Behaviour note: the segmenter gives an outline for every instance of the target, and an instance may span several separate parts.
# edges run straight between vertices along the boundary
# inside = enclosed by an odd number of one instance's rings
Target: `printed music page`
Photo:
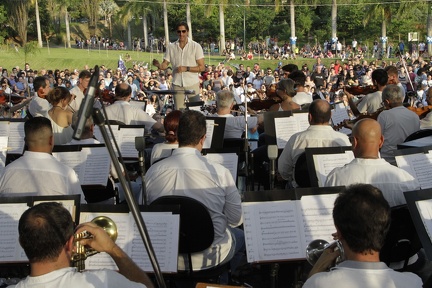
[[[213,137],[214,126],[216,125],[215,121],[210,119],[206,119],[206,138],[203,147],[203,149],[207,149],[211,148],[211,145]]]
[[[305,258],[305,251],[302,251],[302,245],[299,233],[298,215],[296,205],[296,201],[274,201],[270,202],[248,202],[242,203],[243,211],[245,239],[246,243],[247,259],[249,263],[263,261],[269,261]]]
[[[298,131],[304,131],[310,126],[309,121],[309,114],[307,113],[294,113],[293,116],[296,120],[298,124]]]
[[[297,119],[292,116],[289,117],[282,117],[274,118],[275,124],[276,139],[278,148],[281,149],[285,148],[286,144],[292,135],[300,131],[299,130]]]
[[[415,202],[421,218],[431,241],[432,241],[432,199],[427,199],[429,200],[425,200],[417,201]]]
[[[235,153],[207,153],[207,154],[203,156],[210,160],[210,162],[219,163],[230,171],[232,175],[235,182],[236,182],[237,178],[238,164],[238,155]]]
[[[83,164],[84,166],[84,172],[81,184],[84,185],[96,185],[107,186],[107,180],[109,176],[109,172],[111,163],[110,157],[106,147],[84,147],[81,152],[84,156],[86,160]]]
[[[121,133],[119,129],[119,125],[110,125],[110,126],[113,133],[112,135],[109,130],[108,125],[105,125],[106,129],[107,129],[107,133],[116,154],[118,156],[117,150],[115,147],[113,137],[114,137],[118,144],[120,150],[121,142]],[[105,142],[101,132],[99,126],[94,126],[94,137],[101,143],[105,144]]]
[[[318,183],[319,187],[323,187],[326,181],[328,175],[333,169],[337,167],[341,167],[350,162],[355,158],[353,152],[349,150],[344,153],[326,154],[317,154],[313,155],[313,159],[315,167],[316,174],[318,179]]]
[[[0,205],[0,249],[0,262],[28,262],[28,259],[20,245],[18,240],[19,236],[18,231],[18,223],[21,216],[28,208],[27,203],[17,203],[11,204],[5,203]]]
[[[176,273],[177,271],[180,219],[179,214],[171,214],[155,212],[142,212],[143,217],[157,261],[162,272],[169,272]],[[142,269],[147,272],[152,272],[154,271],[149,258],[145,247],[136,224],[131,213],[131,230],[130,232],[133,236],[133,240],[128,243],[128,253],[136,264]]]
[[[33,206],[34,206],[41,203],[48,202],[54,202],[62,204],[64,208],[68,210],[72,217],[72,219],[75,219],[76,214],[76,210],[75,201],[73,200],[47,200],[45,201],[34,201]]]
[[[114,221],[117,227],[118,234],[117,238],[115,242],[122,250],[126,251],[127,244],[132,241],[132,233],[130,233],[130,218],[129,213],[118,213],[96,212],[80,212],[80,223],[90,222],[90,221],[99,216],[104,216],[108,217]],[[86,259],[85,264],[86,269],[100,269],[107,268],[105,269],[119,270],[115,263],[110,256],[106,253],[99,253]],[[130,257],[131,255],[128,253]]]
[[[318,239],[322,239],[329,242],[333,241],[332,233],[336,232],[336,228],[335,228],[332,215],[335,200],[339,194],[325,194],[323,195],[310,195],[302,197],[298,206],[298,213],[303,222],[298,225],[305,228],[300,230],[301,238],[303,242],[303,251],[306,251],[306,248],[311,241]]]
[[[6,159],[8,147],[8,137],[6,136],[1,136],[0,139],[0,175],[2,175],[6,164]]]
[[[144,128],[135,128],[121,127],[120,132],[119,138],[115,138],[117,139],[122,156],[128,158],[138,158],[138,152],[135,146],[135,137],[140,137],[144,136],[145,130]]]
[[[75,171],[78,176],[81,185],[84,185],[83,178],[84,180],[85,170],[85,161],[86,159],[84,154],[80,151],[65,151],[63,152],[56,152],[51,154],[58,160],[58,161],[71,168]],[[106,180],[105,178],[105,184],[103,185],[106,185]]]
[[[25,143],[24,142],[24,122],[10,122],[9,125],[9,137],[8,144],[10,148],[7,153],[14,154],[22,154],[24,150]]]
[[[429,153],[425,154],[424,153],[420,153],[405,155],[395,156],[398,167],[406,171],[410,174],[415,178],[416,178],[420,185],[421,189],[425,189],[432,188],[432,155],[430,150]]]

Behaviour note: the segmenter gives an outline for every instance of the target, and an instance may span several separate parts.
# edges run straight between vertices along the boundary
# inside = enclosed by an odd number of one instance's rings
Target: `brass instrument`
[[[309,263],[313,266],[317,261],[322,254],[326,249],[338,249],[340,252],[340,256],[337,257],[335,265],[336,264],[337,264],[344,261],[345,260],[345,256],[344,251],[342,244],[339,240],[336,240],[330,243],[326,241],[321,239],[317,239],[309,243],[309,244],[306,249],[306,258]]]
[[[93,238],[92,234],[86,231],[84,231],[74,235],[75,249],[74,253],[71,258],[72,266],[76,267],[79,272],[85,269],[85,260],[89,257],[99,253],[99,252],[89,247],[84,247],[86,246],[80,244],[80,240]],[[117,240],[118,232],[117,227],[114,221],[108,217],[104,216],[95,217],[91,222],[104,229],[113,241]]]

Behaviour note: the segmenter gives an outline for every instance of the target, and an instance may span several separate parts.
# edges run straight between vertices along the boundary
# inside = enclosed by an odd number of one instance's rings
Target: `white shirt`
[[[145,125],[146,129],[150,129],[157,121],[152,118],[144,111],[136,107],[132,106],[129,102],[123,101],[117,101],[110,105],[105,107],[108,120],[115,120],[120,121],[128,125]]]
[[[371,93],[364,96],[364,97],[357,106],[358,109],[360,113],[365,113],[366,111],[369,115],[375,112],[381,107],[382,107],[382,91],[377,91],[372,93]]]
[[[29,287],[36,288],[56,288],[60,287],[65,288],[73,288],[77,287],[84,288],[102,288],[115,287],[146,288],[144,284],[133,282],[129,280],[121,274],[116,271],[106,269],[85,271],[83,272],[77,272],[75,267],[67,267],[36,277],[29,276],[15,285],[8,286],[8,287],[19,288]]]
[[[197,60],[204,59],[203,51],[201,45],[194,41],[189,38],[183,50],[179,45],[179,41],[174,42],[169,44],[163,58],[172,64],[173,75],[172,84],[179,86],[187,87],[192,86],[199,83],[198,73],[194,72],[187,72],[177,73],[176,71],[178,66],[187,66],[192,67],[197,66]]]
[[[390,161],[394,161],[394,156],[393,151],[397,149],[397,145],[403,143],[407,136],[419,130],[420,130],[420,124],[419,117],[413,112],[402,106],[400,106],[381,112],[378,117],[377,120],[381,126],[383,137],[384,135],[384,142],[380,152],[382,157],[387,159]]]
[[[384,288],[404,288],[408,287],[413,288],[419,288],[423,286],[422,280],[416,275],[410,272],[398,272],[388,268],[386,264],[381,262],[362,262],[346,260],[330,270],[330,272],[324,272],[316,273],[307,280],[303,286],[303,288],[311,288],[315,287],[324,288]]]
[[[215,114],[216,117],[222,117],[226,118],[226,121],[224,133],[224,138],[241,138],[246,126],[245,119],[243,116],[233,116],[232,114],[228,114],[222,115]],[[258,118],[256,117],[248,117],[247,119],[248,123],[248,127],[249,129],[254,128],[258,125]]]
[[[305,152],[305,148],[316,147],[328,147],[351,146],[347,135],[333,130],[332,126],[326,125],[310,125],[307,130],[297,133],[291,136],[278,160],[278,170],[283,179],[291,181],[293,180],[294,168],[297,160],[301,153]]]
[[[70,195],[77,194],[81,195],[81,202],[85,203],[84,197],[78,177],[74,170],[58,161],[58,160],[48,153],[25,151],[23,156],[6,166],[3,174],[0,178],[0,196],[29,196],[60,195]]]
[[[199,151],[194,148],[182,147],[173,151],[171,156],[163,160],[156,163],[150,167],[145,176],[148,199],[148,204],[160,197],[170,195],[178,195],[193,198],[204,204],[209,210],[213,222],[215,235],[213,243],[210,248],[199,253],[194,253],[192,256],[193,268],[199,270],[205,267],[211,267],[218,264],[226,258],[232,246],[232,240],[230,234],[227,230],[228,225],[234,227],[239,226],[242,222],[242,212],[240,195],[230,171],[226,168],[219,164],[210,162],[205,157],[201,156]],[[184,264],[181,257],[179,259],[179,269],[183,270]]]
[[[178,147],[178,143],[170,144],[172,143],[157,143],[159,144],[155,144],[152,149],[150,162],[152,166],[154,162],[162,158],[165,158],[171,156],[173,149],[179,148]]]
[[[314,100],[313,99],[311,95],[305,92],[297,92],[295,96],[293,97],[292,101],[299,105],[302,105],[310,103]]]
[[[325,186],[329,187],[334,186],[346,186],[358,183],[370,184],[380,189],[391,207],[399,205],[406,204],[406,201],[403,192],[417,190],[421,188],[417,180],[407,172],[402,169],[392,165],[383,159],[373,159],[355,158],[349,163],[341,167],[336,168],[328,174]]]
[[[432,112],[429,112],[424,118],[420,120],[420,129],[432,129]]]
[[[32,116],[35,117],[45,116],[51,108],[52,107],[50,103],[47,100],[40,97],[35,93],[29,105],[29,111]]]

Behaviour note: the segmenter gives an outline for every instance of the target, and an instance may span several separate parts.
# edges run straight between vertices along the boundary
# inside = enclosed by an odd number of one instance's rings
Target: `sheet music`
[[[8,137],[6,136],[0,136],[0,175],[2,175],[6,164],[6,160],[8,145]],[[4,135],[5,134],[0,134],[0,135]]]
[[[83,178],[82,185],[97,185],[106,186],[109,175],[110,168],[111,162],[110,157],[106,148],[104,147],[84,147],[81,152],[86,159],[83,164],[85,173],[84,172]]]
[[[6,204],[0,204],[0,262],[24,262],[29,261],[25,254],[18,241],[19,236],[18,229],[18,223],[21,216],[28,208],[27,203],[22,203]]]
[[[142,110],[145,111],[146,103],[147,102],[141,101],[140,101],[133,100],[129,101],[129,104]]]
[[[432,199],[427,199],[429,200],[425,200],[417,201],[415,202],[421,218],[431,241],[432,241]]]
[[[164,212],[143,212],[142,214],[154,251],[162,272],[177,272],[178,245],[179,237],[179,214],[174,215]],[[154,271],[150,262],[145,248],[133,217],[131,213],[84,212],[80,214],[80,223],[88,222],[98,216],[106,216],[112,219],[116,224],[118,231],[118,237],[115,243],[126,252],[139,267],[146,271]],[[85,261],[86,269],[104,269],[102,268],[117,270],[118,268],[115,263],[107,253],[99,253],[89,258]]]
[[[8,137],[9,133],[9,121],[0,121],[0,135]]]
[[[305,258],[305,252],[301,250],[302,246],[300,238],[298,233],[299,227],[297,219],[298,217],[296,205],[296,201],[276,201],[272,202],[256,202],[242,203],[243,210],[245,238],[248,262],[266,261]]]
[[[208,153],[203,157],[205,157],[210,160],[209,161],[220,164],[229,170],[231,173],[235,182],[236,182],[237,178],[238,164],[238,155],[235,153]]]
[[[313,159],[318,180],[318,186],[323,188],[328,175],[333,169],[337,167],[341,167],[350,162],[355,158],[353,152],[349,150],[344,153],[328,154],[317,154],[313,155]]]
[[[73,200],[45,200],[41,201],[34,201],[33,206],[34,206],[41,203],[50,202],[56,202],[62,204],[64,208],[68,210],[74,220],[75,220],[76,212],[76,208],[75,201]]]
[[[276,139],[278,148],[281,149],[285,148],[286,144],[292,135],[298,132],[298,123],[295,117],[290,116],[292,117],[282,117],[274,118],[275,123]]]
[[[178,214],[170,214],[154,212],[142,212],[143,217],[154,251],[156,257],[158,261],[161,271],[166,272],[177,272],[178,251],[180,218]],[[148,272],[152,272],[153,269],[143,242],[136,224],[132,219],[132,227],[131,234],[133,234],[133,240],[129,243],[128,252],[134,262],[142,269]]]
[[[293,116],[296,120],[298,124],[298,132],[306,130],[310,125],[309,122],[309,114],[307,113],[294,113]]]
[[[396,157],[397,166],[411,174],[415,178],[416,178],[420,185],[421,189],[425,189],[432,188],[432,155],[429,150],[428,154],[420,153],[397,156]]]
[[[305,251],[308,244],[312,241],[318,239],[322,239],[330,242],[333,240],[332,233],[336,232],[333,220],[332,213],[335,199],[337,198],[338,194],[326,194],[322,195],[313,195],[303,196],[300,201],[300,205],[298,205],[298,212],[303,222],[298,225],[305,228],[300,230],[301,238],[303,241],[303,251]]]
[[[203,149],[207,149],[211,148],[211,145],[213,137],[214,126],[216,125],[215,121],[210,119],[206,119],[206,138],[203,147]]]
[[[333,109],[331,119],[333,126],[335,126],[343,122],[348,119],[349,119],[349,116],[347,111],[345,108],[345,106],[342,107],[344,108],[337,109]]]
[[[117,138],[116,136],[121,153],[123,157],[132,158],[138,158],[138,152],[135,147],[135,137],[140,137],[144,136],[145,130],[144,128],[131,128],[121,127],[119,137]]]
[[[24,122],[10,122],[9,125],[9,137],[8,144],[10,148],[7,153],[16,154],[21,154],[23,153],[25,144],[24,139],[25,136],[24,131]]]
[[[56,152],[51,154],[58,160],[58,161],[71,168],[75,171],[78,176],[81,185],[84,185],[83,178],[84,180],[85,170],[84,164],[85,162],[85,155],[80,151],[67,151],[65,152]],[[106,181],[105,179],[105,183],[106,185]]]

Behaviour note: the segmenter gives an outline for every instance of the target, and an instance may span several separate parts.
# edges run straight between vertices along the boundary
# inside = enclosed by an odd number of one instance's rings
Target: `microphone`
[[[138,160],[140,168],[140,174],[142,183],[142,198],[144,205],[147,205],[146,189],[144,180],[145,172],[145,162],[144,158],[145,144],[145,137],[141,136],[137,136],[139,137],[135,137],[135,147],[138,152]]]
[[[73,139],[80,140],[83,132],[85,128],[85,124],[87,120],[92,114],[94,101],[96,92],[98,85],[99,68],[97,64],[94,69],[94,72],[91,78],[84,98],[81,104],[80,108],[78,112],[78,122],[74,130]]]
[[[270,161],[270,173],[269,177],[270,181],[270,190],[274,189],[275,173],[276,175],[275,160],[277,159],[278,155],[278,146],[276,145],[268,145],[267,153]]]

